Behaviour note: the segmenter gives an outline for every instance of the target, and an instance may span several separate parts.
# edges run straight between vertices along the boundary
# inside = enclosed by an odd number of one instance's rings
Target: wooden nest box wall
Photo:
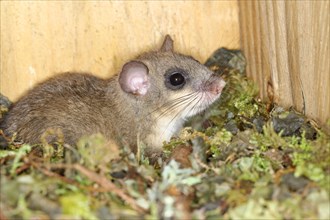
[[[247,60],[248,65],[247,70],[248,75],[259,85],[261,98],[273,100],[277,103],[287,107],[292,106],[297,110],[318,121],[329,129],[329,124],[325,125],[330,118],[330,12],[330,1],[309,1],[239,1],[240,16],[241,45]]]
[[[218,47],[241,48],[247,58],[247,74],[259,85],[261,98],[275,101],[275,102],[286,107],[291,106],[323,124],[330,118],[330,45],[329,31],[330,1],[187,1],[145,1],[129,2],[119,1],[1,1],[1,31],[0,92],[14,101],[37,83],[57,73],[68,71],[82,71],[105,77],[115,74],[126,61],[145,51],[159,47],[165,35],[170,34],[175,42],[175,47],[179,52],[190,54],[203,63]]]

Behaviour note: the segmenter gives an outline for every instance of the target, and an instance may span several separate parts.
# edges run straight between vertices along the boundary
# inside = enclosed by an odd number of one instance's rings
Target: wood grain
[[[176,49],[183,53],[191,54],[201,61],[205,61],[211,53],[219,47],[224,46],[235,48],[239,47],[238,5],[236,1],[0,1],[1,11],[1,41],[0,92],[7,96],[12,100],[15,100],[35,84],[57,73],[67,71],[86,71],[102,77],[109,76],[119,71],[124,62],[147,50],[160,48],[164,35],[169,34],[173,37]]]
[[[279,104],[289,107],[292,106],[301,112],[324,124],[330,117],[330,37],[329,33],[330,25],[330,1],[239,1],[240,16],[241,44],[247,58],[248,65],[247,74],[259,84],[261,97],[264,99],[272,99]]]

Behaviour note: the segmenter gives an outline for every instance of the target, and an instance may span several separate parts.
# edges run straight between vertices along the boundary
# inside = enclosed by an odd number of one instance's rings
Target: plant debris
[[[51,145],[46,143],[32,146],[22,143],[15,143],[15,137],[0,136],[0,165],[1,182],[0,219],[173,219],[330,219],[330,136],[310,120],[292,109],[285,109],[272,103],[263,103],[257,98],[258,91],[255,85],[244,76],[245,60],[240,51],[221,48],[215,52],[205,64],[211,69],[226,78],[227,84],[219,101],[201,115],[190,120],[180,134],[164,145],[164,154],[152,163],[143,154],[135,155],[126,147],[107,142],[100,134],[81,138],[76,147],[58,144]],[[10,103],[4,96],[0,97],[1,115],[8,110]]]

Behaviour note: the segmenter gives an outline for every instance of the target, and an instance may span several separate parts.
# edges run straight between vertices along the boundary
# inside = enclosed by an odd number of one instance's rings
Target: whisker
[[[185,101],[185,100],[190,98],[190,96],[193,96],[194,92],[183,96],[170,101],[163,104],[159,107],[158,107],[150,112],[141,119],[142,120],[143,120],[147,117],[163,108],[166,110],[162,111],[161,115],[163,115],[167,114],[171,110],[177,106],[180,102]]]
[[[198,112],[194,109],[197,109],[197,107],[201,100],[203,100],[205,95],[205,92],[201,92],[201,95],[199,95],[199,99],[198,100],[187,112],[185,116],[186,118],[191,111],[195,111]]]
[[[167,126],[163,132],[162,135],[166,132],[169,127],[174,120],[175,119],[182,113],[182,111],[178,111],[170,121],[167,125]],[[195,94],[195,97],[190,101],[191,100],[187,100],[185,101],[189,101],[187,105],[185,105],[185,109],[186,108],[190,105],[189,104],[193,102],[197,99],[198,99],[198,94],[197,92],[193,93]],[[182,104],[184,104],[183,102]]]
[[[156,119],[157,119],[167,114],[168,113],[170,113],[173,109],[177,109],[179,106],[184,104],[191,99],[192,96],[193,98],[194,93],[191,93],[191,96],[184,98],[186,99],[180,100],[176,100],[178,101],[170,106],[166,106],[168,107],[160,114],[159,115]]]

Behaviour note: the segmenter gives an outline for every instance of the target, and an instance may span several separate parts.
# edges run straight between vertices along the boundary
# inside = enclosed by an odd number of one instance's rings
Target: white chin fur
[[[191,117],[201,112],[207,108],[215,101],[219,98],[220,94],[216,95],[208,92],[201,92],[196,94],[196,96],[191,97],[191,101],[187,101],[187,103],[180,106],[180,108],[175,111],[170,112],[170,114],[165,114],[160,117],[156,114],[151,117],[159,118],[152,128],[152,133],[148,135],[145,141],[147,145],[157,148],[161,148],[164,141],[169,141],[173,135],[177,133],[182,127],[184,122],[187,118]]]

